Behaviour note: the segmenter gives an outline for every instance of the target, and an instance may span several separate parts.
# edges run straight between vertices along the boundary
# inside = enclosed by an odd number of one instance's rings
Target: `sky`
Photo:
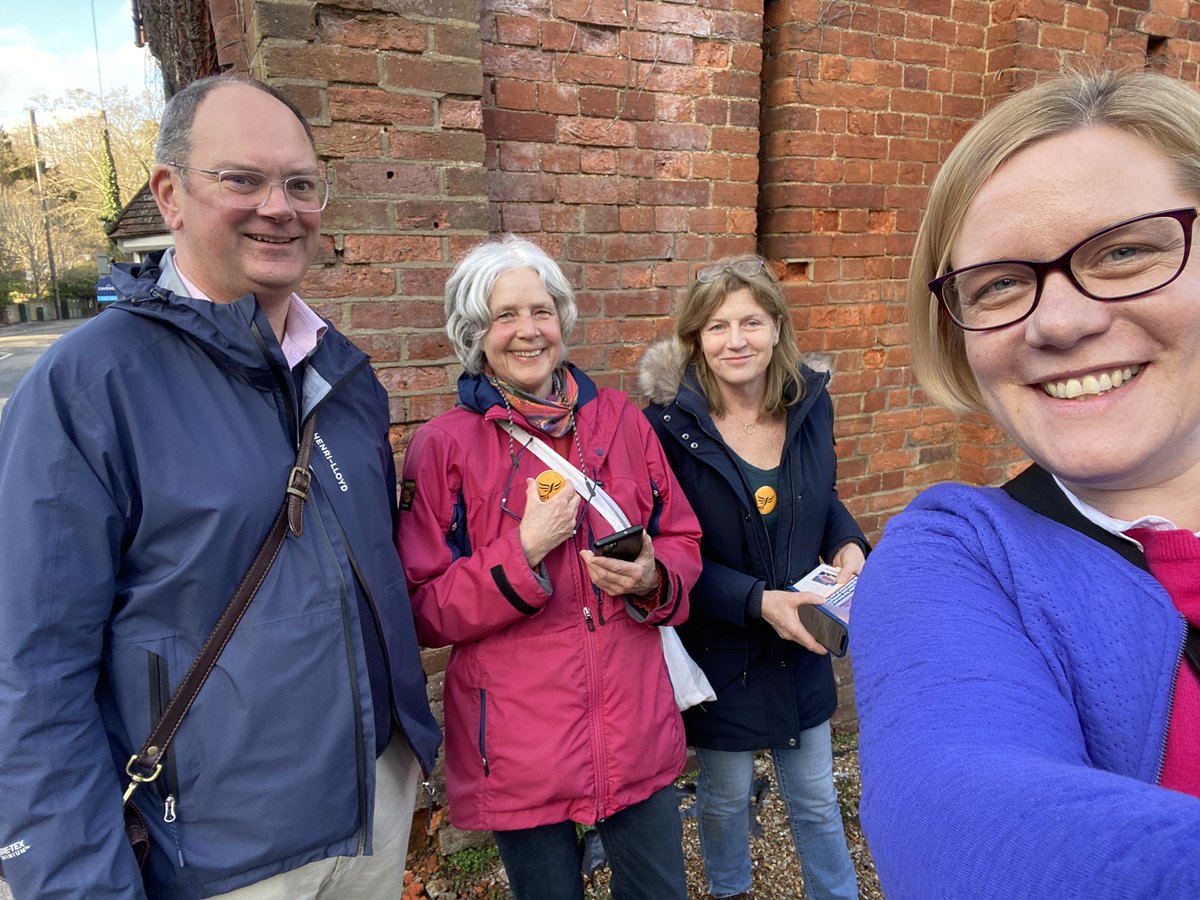
[[[94,4],[102,83],[105,94],[123,86],[136,93],[147,87],[161,95],[162,88],[156,62],[147,49],[135,47],[131,0],[0,0],[0,128],[26,124],[30,99],[42,93],[53,98],[76,86],[97,93],[99,89],[92,12]]]

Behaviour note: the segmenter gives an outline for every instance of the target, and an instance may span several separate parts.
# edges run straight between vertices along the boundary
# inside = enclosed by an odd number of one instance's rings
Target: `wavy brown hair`
[[[770,316],[779,332],[779,337],[766,371],[766,385],[760,414],[777,415],[804,395],[804,382],[800,374],[800,354],[783,289],[768,263],[755,256],[722,258],[712,265],[726,267],[714,281],[707,283],[693,280],[676,321],[676,336],[694,369],[711,412],[718,415],[724,414],[725,409],[716,376],[712,372],[702,350],[701,333],[705,325],[732,292],[745,288],[749,289],[756,303]],[[738,261],[759,259],[763,266],[756,275],[746,277],[728,267]],[[795,389],[789,397],[788,384],[794,385]]]

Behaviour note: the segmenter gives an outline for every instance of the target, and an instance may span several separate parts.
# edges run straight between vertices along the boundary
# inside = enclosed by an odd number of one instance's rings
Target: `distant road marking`
[[[0,360],[3,360],[13,355],[11,352],[3,352],[5,353],[0,353]]]

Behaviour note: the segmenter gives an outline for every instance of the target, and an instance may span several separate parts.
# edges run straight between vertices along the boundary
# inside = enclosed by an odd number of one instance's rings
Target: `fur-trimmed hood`
[[[643,354],[639,362],[637,378],[638,389],[650,402],[664,406],[674,400],[681,385],[688,361],[686,352],[676,339],[671,338],[650,345]]]
[[[683,381],[689,361],[688,355],[682,345],[674,337],[650,345],[643,354],[639,362],[637,380],[638,389],[652,404],[665,405],[675,400]],[[832,355],[824,352],[810,352],[802,354],[801,361],[803,365],[816,372],[832,372]]]

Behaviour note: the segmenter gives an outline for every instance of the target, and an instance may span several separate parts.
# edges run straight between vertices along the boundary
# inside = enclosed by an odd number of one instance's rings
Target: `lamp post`
[[[44,225],[48,265],[55,306],[61,319],[66,320],[69,316],[65,303],[60,297],[55,265],[48,204],[44,193],[42,171],[43,167],[34,111],[31,106],[27,111],[30,132],[34,154],[35,175]]]

